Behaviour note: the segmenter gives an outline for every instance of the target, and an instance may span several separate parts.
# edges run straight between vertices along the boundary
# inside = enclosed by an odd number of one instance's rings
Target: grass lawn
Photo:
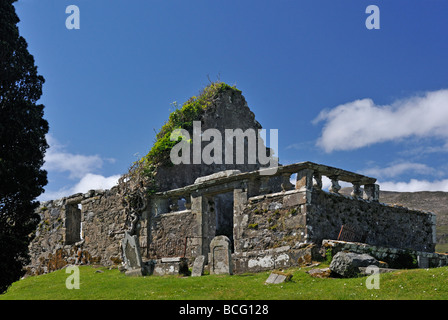
[[[205,275],[201,277],[154,276],[140,277],[127,277],[116,269],[96,268],[89,266],[80,266],[80,288],[70,290],[66,288],[66,280],[70,275],[65,269],[39,276],[29,277],[14,283],[5,294],[0,295],[0,300],[136,300],[254,300],[288,300],[292,299],[323,300],[355,300],[444,299],[448,299],[448,267],[427,269],[400,270],[394,273],[380,274],[380,289],[366,289],[366,277],[347,279],[336,279],[332,278],[322,279],[313,278],[306,273],[309,268],[297,268],[286,270],[294,275],[291,281],[286,283],[266,286],[265,282],[270,272],[229,276],[219,275]]]

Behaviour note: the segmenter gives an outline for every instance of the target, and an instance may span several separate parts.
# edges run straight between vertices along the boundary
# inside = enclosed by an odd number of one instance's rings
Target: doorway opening
[[[233,213],[234,200],[233,191],[230,192],[218,194],[214,196],[215,222],[215,236],[223,235],[228,237],[232,243],[231,248],[232,252],[234,251],[233,228],[234,228]]]

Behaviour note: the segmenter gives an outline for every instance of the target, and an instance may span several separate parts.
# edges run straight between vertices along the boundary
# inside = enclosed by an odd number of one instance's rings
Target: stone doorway
[[[231,251],[234,252],[233,239],[233,226],[234,228],[233,213],[234,204],[233,197],[233,191],[225,193],[214,195],[215,220],[215,236],[219,236],[223,235],[228,237],[231,242]]]

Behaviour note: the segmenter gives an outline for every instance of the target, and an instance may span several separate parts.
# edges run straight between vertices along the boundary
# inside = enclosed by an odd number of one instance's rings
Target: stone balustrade
[[[157,193],[154,196],[155,200],[155,204],[159,209],[155,213],[173,212],[191,208],[191,197],[202,194],[214,194],[233,191],[233,190],[242,188],[247,190],[249,196],[255,196],[294,189],[304,189],[310,191],[314,189],[322,189],[322,177],[325,176],[331,180],[331,185],[328,190],[331,193],[338,194],[341,188],[339,181],[351,183],[353,187],[351,197],[372,201],[378,201],[379,197],[379,187],[376,183],[376,179],[341,169],[310,162],[303,162],[289,165],[279,166],[275,172],[271,169],[264,169],[256,171],[242,173],[237,170],[230,170],[197,179],[195,183],[185,187]],[[297,174],[295,187],[290,181],[291,175]],[[179,199],[184,199],[185,203],[184,207],[179,208]],[[270,170],[270,175],[263,172]]]
[[[318,189],[322,189],[322,176],[326,176],[331,180],[331,184],[328,190],[331,193],[339,194],[341,187],[339,183],[341,181],[347,182],[352,184],[353,191],[351,192],[351,196],[357,198],[372,201],[379,201],[379,185],[375,184],[376,179],[351,172],[327,166],[306,162],[302,168],[298,168],[295,188],[298,189],[304,188],[307,190]],[[284,171],[292,172],[293,168],[300,164],[290,166]]]

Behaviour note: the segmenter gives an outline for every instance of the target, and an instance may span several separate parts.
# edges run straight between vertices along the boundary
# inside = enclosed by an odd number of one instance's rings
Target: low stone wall
[[[281,269],[299,266],[304,266],[311,265],[315,261],[321,261],[324,257],[324,251],[321,250],[320,247],[314,244],[301,244],[295,247],[285,246],[273,249],[252,251],[240,252],[232,254],[235,273],[257,272],[276,269]]]
[[[322,248],[326,250],[326,254],[331,257],[342,251],[346,251],[363,254],[366,253],[380,261],[383,261],[387,263],[389,268],[401,269],[402,268],[421,268],[440,267],[448,265],[448,254],[425,252],[388,247],[374,246],[363,243],[350,242],[333,240],[323,240],[322,244]]]

